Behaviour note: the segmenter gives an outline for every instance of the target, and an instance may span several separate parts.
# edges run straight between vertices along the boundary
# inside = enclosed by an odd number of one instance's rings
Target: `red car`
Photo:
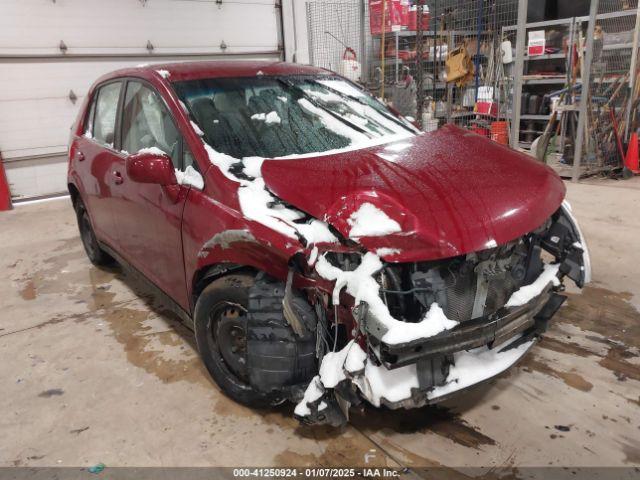
[[[591,277],[586,243],[564,197],[566,187],[552,170],[527,156],[452,125],[425,134],[350,81],[323,69],[284,63],[250,62],[204,62],[135,67],[105,75],[92,86],[71,132],[68,183],[87,257],[98,266],[115,260],[142,273],[195,333],[199,351],[210,374],[229,397],[249,406],[269,406],[288,400],[298,402],[294,413],[306,422],[344,422],[350,405],[361,403],[409,408],[431,403],[499,374],[526,353],[562,303],[563,278],[568,277],[581,287]]]

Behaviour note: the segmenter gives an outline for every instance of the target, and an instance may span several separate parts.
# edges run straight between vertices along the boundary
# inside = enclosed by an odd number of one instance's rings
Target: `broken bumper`
[[[566,298],[551,291],[550,286],[540,295],[521,307],[501,310],[495,315],[470,321],[435,336],[397,345],[389,345],[376,338],[371,331],[367,331],[372,348],[378,358],[380,365],[367,364],[364,371],[352,376],[352,380],[366,399],[376,406],[384,405],[390,408],[412,408],[440,401],[454,393],[490,379],[506,370],[519,360],[531,347],[538,335],[546,331],[548,322],[560,307]],[[395,387],[391,390],[377,390],[377,384],[389,385],[390,381]],[[376,323],[368,314],[364,324],[367,329]]]
[[[419,363],[404,366],[397,370],[385,370],[404,380],[395,385],[396,395],[386,395],[382,394],[369,397],[365,394],[365,398],[376,406],[383,405],[391,409],[406,408],[415,408],[444,401],[451,396],[469,388],[485,382],[507,370],[519,361],[535,343],[537,337],[527,337],[523,335],[518,335],[500,345],[491,349],[485,346],[466,351],[454,353],[454,364],[449,367],[445,382],[441,385],[429,387],[425,389],[420,386],[425,373],[420,371],[424,366]],[[369,382],[365,376],[362,382]],[[367,391],[361,389],[363,394]],[[405,370],[400,373],[401,368]]]
[[[389,369],[395,369],[428,358],[440,357],[464,350],[468,350],[487,345],[491,346],[501,344],[519,334],[529,338],[545,331],[548,322],[562,304],[566,297],[552,292],[549,287],[543,293],[526,304],[515,308],[503,308],[495,314],[461,323],[456,327],[434,336],[400,344],[389,345],[382,340],[384,329],[377,319],[368,312],[364,315],[363,328],[370,342],[377,352],[380,362]]]
[[[435,336],[399,345],[388,345],[376,338],[371,331],[367,331],[370,349],[375,353],[376,360],[369,358],[356,370],[350,370],[351,357],[366,356],[357,344],[353,342],[336,354],[343,372],[341,381],[327,382],[321,367],[320,376],[329,389],[325,389],[310,403],[303,402],[308,413],[297,416],[307,423],[325,423],[340,424],[348,418],[348,405],[359,402],[362,398],[377,407],[384,406],[392,409],[405,408],[415,408],[445,400],[450,396],[489,380],[507,370],[521,359],[534,344],[539,334],[545,331],[549,320],[563,303],[566,297],[554,293],[549,286],[543,293],[521,307],[502,310],[492,317],[469,322]],[[365,312],[365,328],[375,325],[375,320]]]
[[[492,349],[485,346],[454,354],[454,364],[449,368],[445,383],[439,386],[428,388],[421,388],[421,374],[418,362],[391,370],[367,360],[363,369],[357,372],[348,372],[345,378],[331,390],[323,389],[317,376],[312,382],[303,400],[296,408],[296,417],[305,423],[327,423],[337,426],[343,424],[348,418],[349,404],[359,403],[362,397],[376,407],[385,406],[392,409],[405,408],[415,408],[440,402],[455,394],[489,380],[508,369],[520,360],[535,343],[536,337],[528,338],[523,335],[519,335]],[[317,396],[312,391],[307,403],[307,393],[317,388]]]

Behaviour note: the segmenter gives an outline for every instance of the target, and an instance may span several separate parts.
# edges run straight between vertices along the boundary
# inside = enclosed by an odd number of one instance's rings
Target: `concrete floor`
[[[87,466],[102,462],[108,466],[179,466],[364,465],[364,453],[370,453],[370,465],[407,466],[500,466],[518,468],[525,466],[640,466],[640,311],[640,254],[636,247],[640,238],[640,177],[627,182],[597,181],[568,186],[568,196],[587,236],[594,266],[594,282],[580,294],[571,294],[544,340],[538,344],[520,365],[495,380],[437,408],[393,412],[368,408],[365,414],[355,414],[350,425],[339,430],[298,426],[288,405],[275,411],[253,411],[229,401],[212,383],[197,357],[191,333],[173,320],[130,276],[117,269],[105,271],[91,267],[82,250],[68,199],[19,207],[0,216],[0,276],[0,379],[0,466]]]

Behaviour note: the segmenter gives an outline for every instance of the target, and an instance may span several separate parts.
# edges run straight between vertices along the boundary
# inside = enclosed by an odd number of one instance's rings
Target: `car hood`
[[[380,255],[389,261],[413,261],[445,258],[494,247],[515,239],[537,228],[558,209],[565,195],[564,183],[551,169],[530,157],[485,138],[453,126],[445,126],[437,131],[382,145],[362,149],[302,158],[266,160],[261,167],[266,186],[278,197],[313,216],[328,222],[347,238],[352,228],[350,219],[363,203],[370,203],[400,225],[400,230],[390,234],[359,237],[357,241],[369,250],[381,250]]]

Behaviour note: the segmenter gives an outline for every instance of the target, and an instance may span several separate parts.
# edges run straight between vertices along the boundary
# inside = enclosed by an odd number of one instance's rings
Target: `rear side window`
[[[95,105],[92,105],[93,117],[93,127],[90,133],[98,142],[110,147],[114,147],[115,127],[117,110],[120,93],[122,86],[122,82],[114,82],[100,88],[95,99]]]
[[[169,112],[159,95],[153,90],[139,82],[132,81],[128,82],[123,108],[122,125],[122,149],[131,154],[135,154],[142,149],[156,147],[169,155],[175,168],[181,169],[181,137]]]

